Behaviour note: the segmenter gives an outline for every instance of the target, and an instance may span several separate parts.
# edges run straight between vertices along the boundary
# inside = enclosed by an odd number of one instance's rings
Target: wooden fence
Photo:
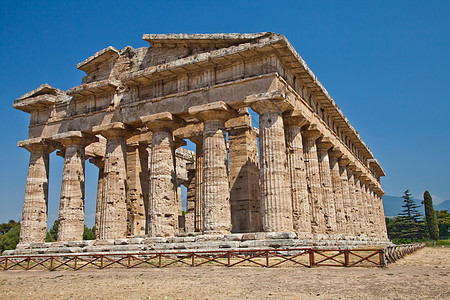
[[[119,267],[131,268],[148,267],[164,268],[169,266],[176,267],[196,267],[217,265],[229,267],[248,266],[257,266],[270,268],[279,267],[317,267],[322,266],[345,267],[368,267],[372,266],[381,267],[398,259],[424,246],[424,244],[414,244],[416,245],[392,246],[384,248],[350,249],[318,249],[306,248],[284,249],[241,250],[201,251],[163,252],[128,253],[101,253],[69,254],[6,256],[0,257],[0,270],[27,270],[36,269],[53,271],[62,269],[69,270],[78,270],[86,268],[96,268],[101,269]]]

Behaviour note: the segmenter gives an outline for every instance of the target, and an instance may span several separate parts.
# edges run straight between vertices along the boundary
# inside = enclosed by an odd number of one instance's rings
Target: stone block
[[[114,245],[128,245],[129,243],[129,239],[115,239],[114,241]]]
[[[236,234],[228,234],[224,236],[224,240],[227,241],[241,241],[243,239],[243,235],[245,234],[238,234],[234,233]]]
[[[297,237],[296,233],[292,232],[267,232],[266,235],[266,239],[293,239],[297,238]]]

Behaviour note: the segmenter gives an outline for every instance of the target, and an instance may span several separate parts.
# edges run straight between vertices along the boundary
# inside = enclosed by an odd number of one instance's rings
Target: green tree
[[[436,212],[436,216],[439,229],[439,234],[440,238],[448,238],[450,235],[450,213],[446,210],[442,210],[440,211],[434,211]]]
[[[84,225],[83,240],[94,240],[95,238],[95,226],[92,228],[91,229]]]
[[[424,199],[423,203],[425,207],[425,214],[428,231],[429,234],[435,245],[436,241],[439,237],[439,231],[436,214],[433,207],[432,198],[429,192],[425,191],[424,195]]]
[[[1,223],[0,226],[0,235],[2,235],[6,233],[13,227],[19,223],[13,220],[9,220],[9,222],[7,223]]]
[[[5,250],[11,250],[15,249],[19,241],[20,227],[20,221],[19,223],[15,223],[15,224],[9,231],[4,234],[0,236],[0,254]]]
[[[54,224],[53,225],[47,233],[46,235],[45,242],[55,242],[57,241],[57,237],[58,231],[59,220],[55,220]]]
[[[409,238],[412,242],[416,239],[423,238],[426,234],[426,230],[425,225],[422,219],[422,216],[418,210],[419,206],[415,203],[409,190],[405,190],[403,197],[403,211],[399,215],[397,220],[400,233],[402,238]]]

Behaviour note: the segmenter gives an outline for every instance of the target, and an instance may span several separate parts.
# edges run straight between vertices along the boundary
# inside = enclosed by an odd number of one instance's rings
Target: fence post
[[[314,262],[314,251],[315,250],[311,249],[309,251],[309,260],[311,269],[313,266],[314,268],[315,263]]]
[[[159,253],[159,268],[161,268],[162,263],[161,262],[161,258],[162,260],[161,255],[161,253]]]
[[[269,257],[269,252],[270,251],[266,250],[266,267],[269,267],[270,266]]]
[[[8,258],[5,258],[5,263],[4,270],[7,270]]]
[[[75,256],[74,261],[74,270],[77,270],[77,257],[79,256]]]
[[[349,254],[350,250],[348,249],[344,249],[344,266],[347,267],[349,266],[349,256],[350,252]]]

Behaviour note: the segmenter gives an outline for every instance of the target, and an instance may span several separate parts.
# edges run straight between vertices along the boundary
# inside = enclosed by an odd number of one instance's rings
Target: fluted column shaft
[[[268,100],[266,99],[257,102],[250,107],[259,114],[259,136],[260,158],[260,180],[261,184],[260,188],[262,215],[263,231],[268,232],[284,232],[293,231],[292,208],[289,173],[287,167],[286,145],[283,120],[282,115],[284,102]]]
[[[378,202],[379,208],[379,212],[380,218],[379,216],[379,221],[381,225],[380,238],[384,239],[388,239],[387,230],[386,226],[384,210],[381,196],[377,194],[376,197],[376,201]]]
[[[231,232],[231,217],[230,194],[230,189],[228,173],[228,161],[226,143],[226,134],[225,121],[234,115],[235,112],[222,102],[216,102],[189,108],[189,113],[202,120],[204,125],[203,134],[203,185],[202,198],[203,220],[203,233],[208,234],[226,234]]]
[[[355,192],[355,180],[353,172],[351,168],[347,167],[348,184],[349,190],[349,195],[350,203],[349,210],[351,222],[352,233],[355,235],[360,235],[360,228],[358,220],[357,202]]]
[[[99,234],[99,239],[110,239],[125,238],[127,235],[127,218],[126,195],[126,138],[128,134],[123,123],[112,123],[107,125],[95,126],[94,131],[104,136],[107,140],[104,161],[103,194],[100,211]]]
[[[203,137],[201,137],[201,141],[196,144],[196,150],[195,171],[196,169],[195,176],[195,214],[194,218],[195,230],[197,232],[202,232],[203,230],[203,183]]]
[[[353,228],[352,224],[351,213],[352,205],[350,196],[348,176],[347,171],[347,167],[346,167],[349,162],[346,157],[342,157],[338,160],[339,168],[339,173],[342,189],[341,188],[342,194],[343,210],[345,219],[343,226],[343,232],[347,235],[353,235]]]
[[[226,137],[225,120],[209,120],[204,122],[203,143],[203,207],[203,233],[208,234],[231,233],[231,211],[229,199],[229,187],[227,153],[225,136]]]
[[[64,142],[65,146],[65,157],[63,171],[59,216],[58,235],[58,241],[79,241],[83,239],[84,225],[84,207],[85,185],[85,145],[81,139],[73,139]]]
[[[185,221],[185,232],[195,232],[195,176],[196,178],[195,162],[186,163],[187,175],[188,179],[185,185],[187,188],[187,195]]]
[[[101,209],[103,194],[103,189],[104,167],[104,161],[102,157],[95,157],[90,159],[90,162],[94,164],[94,165],[98,167],[98,175],[97,196],[96,203],[95,224],[95,240],[99,239],[99,228],[102,226],[100,225],[101,219]]]
[[[308,188],[308,195],[311,212],[311,227],[313,233],[325,233],[325,222],[323,209],[322,194],[318,157],[317,152],[316,141],[321,135],[315,131],[305,131],[303,135],[303,142],[304,158],[306,170],[306,176]]]
[[[311,215],[310,206],[308,198],[308,188],[306,178],[306,174],[303,150],[303,144],[301,132],[301,128],[305,123],[305,119],[302,117],[288,116],[285,119],[285,129],[288,165],[288,170],[290,175],[291,193],[292,200],[293,222],[294,231],[298,233],[311,233]]]
[[[340,168],[338,163],[338,159],[342,154],[338,151],[334,150],[330,150],[329,152],[330,172],[335,203],[335,207],[337,227],[339,233],[346,233],[345,225],[346,221],[344,208],[343,191],[343,184],[341,180]]]
[[[331,145],[327,143],[317,142],[317,148],[319,167],[320,178],[322,190],[322,194],[323,208],[325,223],[325,232],[330,233],[336,232],[336,219],[335,202],[330,171],[330,163],[328,154],[328,150],[330,149]]]
[[[160,236],[174,236],[178,231],[178,210],[177,188],[178,186],[176,173],[175,154],[175,150],[173,140],[173,130],[181,125],[182,121],[177,118],[170,113],[166,112],[143,117],[141,117],[142,122],[152,131],[151,156],[150,161],[149,178],[150,182],[149,187],[149,198],[148,209],[149,217],[147,227],[148,235],[157,237]]]
[[[353,171],[354,184],[355,190],[355,205],[356,209],[355,214],[355,223],[357,230],[361,235],[365,235],[364,231],[365,223],[365,218],[363,208],[363,203],[360,178],[359,179],[360,172],[358,171]]]
[[[49,155],[52,149],[42,144],[32,144],[25,147],[30,153],[30,159],[25,194],[23,210],[20,233],[19,243],[40,243],[44,242],[47,230],[48,198],[49,168]]]

